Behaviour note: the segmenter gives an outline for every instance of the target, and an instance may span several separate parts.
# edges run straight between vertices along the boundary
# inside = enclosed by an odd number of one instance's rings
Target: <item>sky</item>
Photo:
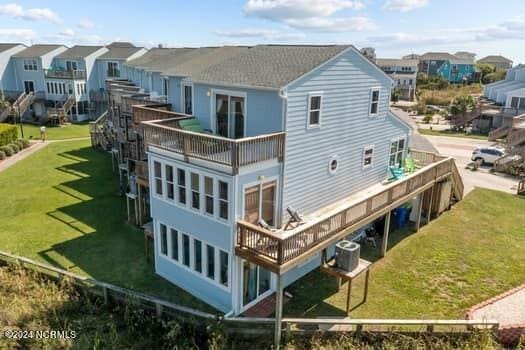
[[[106,44],[116,40],[129,41],[141,46],[152,47],[160,44],[171,47],[189,47],[237,44],[249,45],[260,44],[352,44],[357,47],[374,47],[379,58],[395,58],[411,53],[423,53],[429,51],[467,51],[476,53],[478,59],[490,54],[502,54],[518,63],[525,62],[525,1],[521,0],[249,0],[215,0],[187,1],[172,0],[128,1],[93,0],[82,2],[60,0],[0,2],[0,42],[47,43],[58,43],[70,46],[77,44]]]

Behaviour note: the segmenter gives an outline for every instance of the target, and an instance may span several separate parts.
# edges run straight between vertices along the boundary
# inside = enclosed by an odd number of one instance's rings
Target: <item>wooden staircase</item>
[[[453,117],[451,121],[454,126],[459,127],[463,127],[465,126],[473,120],[480,116],[482,114],[483,108],[481,104],[478,104],[473,110],[468,112],[463,115]]]
[[[95,121],[89,123],[90,134],[92,147],[100,147],[106,151],[110,151],[112,147],[111,129],[108,124],[108,111],[104,111]]]
[[[464,193],[464,184],[463,182],[455,161],[453,163],[452,161],[451,172],[452,185],[453,190],[454,198],[457,202],[463,199]]]
[[[22,116],[29,108],[34,101],[35,99],[35,94],[36,93],[32,92],[27,93],[27,95],[24,91],[17,99],[13,104],[11,108],[11,114],[15,117]]]
[[[48,108],[47,111],[47,115],[48,119],[56,121],[60,123],[66,120],[68,113],[70,113],[72,109],[76,104],[76,100],[74,96],[65,94],[62,98],[63,102],[64,101],[60,107]]]
[[[525,180],[521,180],[518,184],[517,193],[519,195],[524,195],[525,197]]]
[[[512,129],[510,126],[503,126],[490,132],[488,136],[489,141],[496,141],[499,139],[505,138]]]

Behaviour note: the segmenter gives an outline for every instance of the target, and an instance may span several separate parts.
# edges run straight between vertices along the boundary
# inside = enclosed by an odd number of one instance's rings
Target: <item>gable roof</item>
[[[236,46],[223,46],[225,47],[209,48],[199,48],[191,51],[181,57],[168,69],[163,70],[163,73],[167,75],[176,76],[191,77],[211,66],[225,61],[234,57],[248,50],[248,47]]]
[[[512,63],[513,61],[503,56],[499,55],[490,55],[478,60],[478,62],[482,62],[480,63],[487,62],[508,63]]]
[[[421,61],[422,60],[434,60],[438,61],[451,60],[456,60],[459,58],[447,52],[428,52],[420,56]]]
[[[98,57],[98,59],[107,59],[124,60],[128,58],[137,52],[143,49],[142,47],[126,46],[108,46],[106,47],[110,50]]]
[[[220,63],[212,65],[192,76],[193,80],[202,82],[233,85],[254,86],[268,88],[280,88],[300,77],[350,47],[349,45],[329,45],[325,46],[317,45],[259,45],[246,50]]]
[[[163,71],[171,69],[181,57],[196,49],[190,48],[153,48],[143,55],[126,63],[126,65],[136,68],[140,68],[151,71],[158,71],[163,72]]]
[[[84,58],[103,48],[103,46],[89,46],[77,45],[70,48],[57,56],[57,58],[69,59],[73,59]]]
[[[1,53],[15,47],[24,44],[18,43],[0,43],[0,53]]]
[[[111,43],[105,46],[108,48],[115,48],[119,47],[123,48],[125,47],[129,48],[134,47],[136,46],[130,42],[116,41]]]
[[[49,53],[50,52],[57,49],[58,48],[63,47],[63,45],[47,44],[35,44],[20,52],[14,55],[13,56],[13,57],[22,58],[30,58],[39,57]]]
[[[382,66],[400,66],[417,67],[419,62],[418,60],[412,59],[396,59],[386,58],[382,59],[378,58],[377,60],[376,58],[376,64],[381,67]]]

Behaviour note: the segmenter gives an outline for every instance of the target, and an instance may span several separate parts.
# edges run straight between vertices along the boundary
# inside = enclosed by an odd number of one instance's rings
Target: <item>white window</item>
[[[33,59],[24,59],[23,64],[24,70],[27,71],[37,71],[38,69],[37,61]]]
[[[391,141],[390,153],[389,162],[389,166],[401,166],[403,165],[403,161],[405,146],[405,141],[404,139],[400,139],[392,142]]]
[[[226,182],[218,180],[219,187],[219,217],[223,219],[228,219],[228,185]]]
[[[204,184],[205,206],[205,212],[208,214],[213,215],[214,213],[214,183],[213,178],[212,178],[205,176],[204,179]]]
[[[110,77],[120,77],[120,73],[119,66],[118,62],[107,62],[107,76]]]
[[[176,261],[180,260],[179,259],[179,236],[178,231],[172,228],[170,231],[171,249],[171,258]]]
[[[190,176],[191,186],[191,204],[192,208],[196,209],[200,209],[200,183],[199,174],[195,173],[192,172]]]
[[[334,174],[336,173],[339,166],[339,160],[337,156],[333,156],[330,160],[328,166],[328,170],[330,174]]]
[[[26,94],[28,94],[35,91],[34,82],[35,81],[24,81],[24,90]]]
[[[363,168],[367,168],[373,165],[373,158],[374,150],[373,146],[368,146],[363,149]]]
[[[185,170],[181,169],[177,169],[177,173],[178,193],[178,199],[179,203],[186,205],[186,177]]]
[[[194,239],[193,243],[194,253],[194,270],[199,273],[202,273],[202,243],[199,239]]]
[[[310,94],[308,100],[308,128],[319,127],[321,122],[322,97],[322,95],[318,94]]]
[[[227,287],[229,278],[228,277],[228,270],[229,270],[228,266],[229,264],[228,253],[221,250],[220,251],[219,258],[220,256],[219,265],[220,269],[219,274],[220,272],[220,276],[219,283]]]
[[[174,198],[174,180],[173,167],[169,165],[165,165],[166,189],[166,194],[168,199],[173,200]]]
[[[207,260],[206,275],[209,278],[213,280],[215,279],[215,249],[214,247],[210,245],[206,245],[206,256]]]
[[[154,173],[155,187],[155,193],[162,196],[163,192],[162,170],[162,167],[160,162],[154,161]]]
[[[182,234],[182,261],[185,266],[189,267],[190,265],[190,239],[188,235],[186,234]]]
[[[379,105],[380,89],[378,88],[372,88],[370,94],[370,105],[369,114],[372,115],[377,115],[378,113]]]
[[[183,103],[184,113],[187,114],[193,114],[193,85],[189,84],[183,84],[182,95],[183,93]]]
[[[66,70],[68,71],[72,71],[77,70],[77,62],[75,61],[66,61]]]
[[[167,233],[167,228],[164,224],[160,224],[159,226],[160,230],[159,231],[160,237],[159,242],[160,240],[160,253],[163,255],[167,256],[168,252]]]

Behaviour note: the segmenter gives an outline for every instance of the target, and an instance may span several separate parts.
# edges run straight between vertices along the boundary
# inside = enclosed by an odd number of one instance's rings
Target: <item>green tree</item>
[[[493,72],[488,74],[482,78],[482,82],[485,84],[487,84],[505,79],[506,75],[506,71],[504,70],[496,70]]]
[[[481,73],[481,79],[483,82],[484,77],[494,72],[495,72],[496,69],[493,65],[485,63],[479,63],[475,65],[477,66],[476,67]]]
[[[464,127],[465,122],[464,121],[467,114],[473,110],[476,106],[476,102],[472,95],[462,95],[455,98],[452,102],[450,109],[452,116],[452,122],[458,127]]]

